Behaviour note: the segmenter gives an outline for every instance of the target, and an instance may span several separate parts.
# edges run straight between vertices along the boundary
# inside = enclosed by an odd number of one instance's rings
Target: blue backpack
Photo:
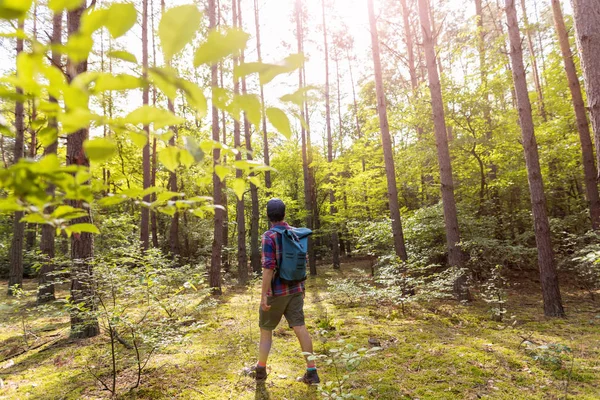
[[[280,234],[282,239],[281,260],[278,260],[278,272],[280,280],[284,283],[288,284],[301,282],[307,279],[306,266],[306,258],[308,246],[308,238],[313,232],[307,228],[297,228],[287,229],[280,227],[272,227],[271,230]]]

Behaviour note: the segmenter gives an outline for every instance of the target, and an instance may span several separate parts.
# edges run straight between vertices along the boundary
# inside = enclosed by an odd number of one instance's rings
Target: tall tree
[[[261,253],[259,239],[259,220],[260,218],[258,194],[258,188],[252,181],[250,185],[251,203],[250,240],[251,256],[251,270],[257,273],[261,273]],[[247,113],[244,111],[244,135],[247,158],[249,160],[253,160],[253,152],[250,122],[247,117]],[[238,0],[238,8],[237,6],[239,25],[240,30],[244,28],[242,14],[241,0]],[[247,94],[247,85],[246,78],[242,76],[241,83],[241,88],[243,96]],[[245,53],[242,49],[240,56],[240,60],[242,64],[245,62]]]
[[[368,0],[368,8],[370,27],[372,54],[374,66],[377,102],[377,106],[384,156],[385,170],[387,181],[387,194],[390,214],[392,221],[392,230],[396,255],[405,261],[408,259],[404,239],[399,208],[398,195],[396,183],[396,175],[390,134],[387,116],[387,108],[383,82],[379,45],[379,40],[374,11],[373,0]]]
[[[326,17],[325,0],[321,0],[322,12],[323,35],[325,66],[325,99],[326,119],[327,141],[327,161],[331,164],[333,160],[333,146],[331,126],[330,88],[329,79],[329,63],[328,42]],[[339,238],[335,222],[331,235],[332,259],[334,269],[340,269],[339,248]],[[329,189],[330,214],[333,218],[336,212],[335,203],[335,197],[333,188]],[[331,179],[331,174],[328,178]]]
[[[10,264],[8,286],[8,294],[13,295],[13,288],[21,288],[23,283],[23,275],[24,271],[23,262],[23,246],[25,225],[21,220],[23,217],[23,211],[15,211],[13,218],[13,234],[11,243],[10,258]],[[13,161],[16,163],[24,156],[24,103],[18,99],[15,105],[15,136]],[[16,43],[16,52],[17,56],[24,51],[24,41],[22,37],[18,37]],[[24,21],[20,20],[18,24],[19,29],[24,30]],[[17,86],[17,95],[23,95],[23,90]]]
[[[270,164],[269,144],[268,140],[267,123],[265,102],[264,95],[264,88],[262,83],[259,83],[261,104],[262,122],[263,144],[263,156],[265,165],[269,166]],[[254,0],[254,5],[255,27],[257,47],[257,54],[258,62],[262,62],[261,44],[260,25],[260,14],[258,0]],[[265,170],[265,186],[267,190],[267,196],[272,184],[270,170]]]
[[[92,234],[84,232],[78,235],[71,235],[71,256],[72,260],[71,283],[71,301],[75,304],[83,304],[86,311],[81,311],[76,307],[71,310],[71,336],[77,338],[86,338],[95,336],[100,333],[98,322],[95,316],[90,312],[95,310],[94,292],[92,287],[93,265],[90,261],[94,254],[94,240]],[[88,137],[88,128],[83,128],[67,136],[67,165],[76,165],[89,167],[90,163],[83,150],[83,143]],[[67,12],[67,28],[69,37],[76,35],[80,28],[82,16],[86,10],[86,0],[80,6]],[[79,75],[87,71],[87,59],[78,63],[69,59],[67,63],[67,75],[70,83]],[[91,223],[91,211],[87,208],[88,215],[74,220],[73,223]],[[74,201],[71,206],[82,208],[82,201]]]
[[[544,98],[541,83],[536,54],[534,45],[532,28],[529,23],[526,6],[525,0],[521,0],[521,4],[523,15],[523,21],[525,26],[525,30],[527,38],[528,48],[530,55],[531,62],[535,88],[538,98],[537,104],[539,113],[543,120],[543,121],[547,121],[547,117],[545,109]]]
[[[37,302],[41,304],[55,299],[55,287],[53,281],[52,273],[54,269],[55,245],[55,228],[48,224],[43,224],[41,231],[41,236],[40,249],[44,258],[39,274],[39,281],[37,297]],[[51,42],[55,45],[52,50],[52,54],[51,59],[54,66],[62,70],[62,64],[61,55],[57,48],[61,45],[63,12],[53,14],[53,26]],[[44,151],[44,155],[57,154],[58,142],[57,141],[47,146]],[[49,119],[49,126],[58,129],[58,124],[56,118]],[[55,190],[54,186],[50,186],[47,191],[49,197],[54,197]],[[57,103],[57,99],[50,97],[50,102]],[[50,213],[53,209],[48,210]]]
[[[156,56],[156,45],[154,1],[150,0],[150,15],[152,39],[152,66],[157,67]],[[157,139],[155,135],[152,139],[152,148],[151,171],[151,187],[156,187],[157,165]],[[152,243],[154,248],[159,248],[158,227],[158,222],[157,213],[155,210],[151,210],[150,220]],[[155,84],[152,88],[152,105],[156,106],[158,94]],[[157,201],[156,193],[151,193],[151,202]]]
[[[534,224],[534,228],[538,253],[538,260],[544,304],[544,311],[546,316],[560,317],[564,316],[557,274],[555,268],[547,210],[536,139],[534,129],[531,106],[527,88],[519,28],[515,4],[515,0],[506,0],[506,13],[511,50],[510,54],[514,84],[517,99],[523,146],[525,155]]]
[[[305,124],[301,124],[302,159],[303,167],[304,195],[305,209],[307,213],[306,221],[307,227],[313,229],[313,217],[312,186],[312,180],[309,167],[310,163],[310,140],[308,130],[305,126]],[[296,32],[297,44],[298,53],[303,53],[304,49],[304,34],[303,13],[302,0],[295,0],[295,7]],[[316,260],[314,256],[314,241],[311,234],[308,241],[309,263],[309,269],[312,276],[317,275],[316,264]],[[300,110],[301,119],[305,121],[308,127],[308,115],[305,101],[304,100]],[[303,89],[305,80],[304,73],[304,67],[300,67],[299,72],[299,90]]]
[[[209,284],[212,289],[214,294],[221,294],[221,272],[222,258],[223,236],[224,213],[223,208],[221,182],[219,177],[214,170],[216,166],[220,164],[220,149],[216,148],[213,151],[213,201],[215,206],[214,229],[211,257],[211,264],[209,274]],[[213,101],[212,108],[212,118],[211,127],[212,133],[212,139],[216,142],[220,141],[219,122],[219,115],[218,110]],[[216,25],[216,11],[215,0],[208,0],[209,29],[215,29]],[[218,64],[211,64],[211,83],[212,87],[217,87],[218,83]]]
[[[236,197],[236,215],[237,237],[238,280],[241,284],[245,284],[248,279],[248,262],[246,248],[246,235],[245,212],[245,205],[243,195],[240,198]],[[234,147],[239,150],[241,149],[241,137],[239,115],[234,120]],[[237,0],[232,0],[233,27],[238,27],[238,19]],[[239,77],[234,77],[233,87],[235,96],[239,95],[240,89]],[[244,172],[240,169],[236,169],[236,179],[242,179]],[[238,56],[233,56],[233,65],[235,69],[239,62]],[[242,152],[238,151],[236,155],[236,161],[241,161],[242,157]]]
[[[180,255],[179,228],[179,213],[177,211],[171,219],[171,223],[169,231],[169,243],[172,256],[177,257]],[[174,170],[169,173],[169,190],[173,192],[178,192],[177,174]],[[169,146],[175,146],[178,133],[178,127],[173,125],[170,128],[172,132],[172,136],[169,140]],[[168,110],[173,113],[175,113],[175,102],[168,97]],[[165,0],[161,0],[161,12],[165,13]],[[170,60],[166,62],[168,68],[171,66],[171,62]]]
[[[560,0],[551,0],[555,25],[571,94],[582,151],[582,158],[583,162],[584,176],[588,205],[590,213],[592,228],[597,231],[600,227],[600,197],[596,180],[596,168],[594,160],[593,147],[590,135],[590,131],[581,89],[574,62],[567,31],[560,3]]]
[[[460,237],[451,164],[441,87],[438,71],[436,57],[427,4],[427,0],[419,0],[419,17],[422,29],[424,50],[426,59],[427,73],[430,90],[439,169],[446,236],[449,266],[462,267],[464,263],[464,257],[459,247]],[[455,295],[462,300],[469,299],[469,294],[466,285],[466,276],[460,276],[455,283]]]
[[[37,152],[37,131],[33,123],[37,118],[37,109],[35,100],[29,102],[30,106],[29,130],[30,135],[29,154],[29,158],[35,159]],[[25,234],[25,247],[28,251],[34,249],[36,244],[36,240],[38,225],[29,223],[27,226]],[[33,28],[32,31],[32,37],[34,41],[38,41],[38,30],[37,26],[38,12],[38,2],[34,3],[32,21]]]
[[[588,107],[590,114],[590,118],[595,139],[596,155],[596,163],[598,168],[600,168],[600,68],[597,67],[600,65],[600,3],[596,0],[572,0],[576,36],[579,52],[587,98]]]
[[[142,75],[147,78],[148,64],[148,0],[142,0]],[[150,141],[149,125],[144,125],[144,129],[147,139],[143,151],[142,167],[143,171],[143,188],[146,189],[150,187],[151,183]],[[150,215],[148,207],[142,206],[141,213],[140,239],[144,250],[148,250],[150,243],[149,244],[150,237],[149,233],[150,225]],[[148,85],[144,85],[142,95],[142,102],[146,107],[149,103],[149,89]],[[150,195],[146,195],[143,199],[145,203],[149,203],[151,199]]]

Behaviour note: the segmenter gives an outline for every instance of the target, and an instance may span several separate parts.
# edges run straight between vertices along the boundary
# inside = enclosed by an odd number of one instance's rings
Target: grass
[[[356,394],[375,399],[600,399],[600,306],[590,301],[584,292],[571,288],[563,288],[563,297],[568,317],[564,320],[543,318],[539,288],[525,281],[509,290],[507,324],[489,320],[486,304],[478,300],[467,306],[449,302],[410,305],[405,315],[389,305],[349,306],[333,303],[327,280],[339,277],[365,277],[370,271],[369,264],[358,262],[344,264],[340,272],[322,266],[319,277],[308,280],[305,312],[309,330],[314,333],[315,351],[321,353],[339,345],[340,339],[357,347],[369,347],[369,338],[378,341],[383,349],[374,357],[364,360],[355,373],[350,374],[348,389]],[[277,329],[269,362],[269,378],[264,386],[258,387],[252,379],[243,375],[242,370],[256,361],[259,334],[257,324],[259,285],[255,281],[249,288],[227,287],[217,307],[206,310],[203,328],[189,336],[185,344],[172,347],[152,359],[139,389],[126,391],[127,383],[134,379],[134,371],[121,371],[120,399],[320,399],[317,389],[294,381],[303,373],[304,364],[296,338],[283,321]],[[59,302],[41,309],[36,307],[34,296],[17,299],[8,298],[2,290],[0,296],[0,361],[0,399],[54,399],[105,398],[109,396],[86,370],[91,354],[106,345],[107,339],[105,335],[85,341],[71,341],[68,337],[69,322]],[[552,353],[538,347],[551,344],[569,346],[571,353],[558,355],[560,364],[547,361]],[[320,364],[319,369],[322,381],[334,381],[334,368]],[[35,282],[29,281],[24,288],[35,289]],[[61,290],[59,297],[65,297],[67,293]]]

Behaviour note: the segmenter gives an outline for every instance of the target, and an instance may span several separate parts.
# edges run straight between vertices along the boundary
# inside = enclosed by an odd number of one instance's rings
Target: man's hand
[[[269,311],[271,307],[267,302],[267,296],[263,296],[261,302],[261,309],[265,312]]]

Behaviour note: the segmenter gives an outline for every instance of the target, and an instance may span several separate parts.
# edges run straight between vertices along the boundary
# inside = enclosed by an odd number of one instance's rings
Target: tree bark
[[[309,138],[307,130],[303,124],[301,124],[302,159],[304,184],[304,195],[305,209],[307,213],[306,222],[308,228],[313,229],[313,209],[312,200],[311,179],[309,166],[310,162],[309,157]],[[303,37],[304,33],[303,29],[302,0],[296,0],[295,5],[297,47],[298,53],[304,52],[303,45]],[[316,264],[316,260],[314,256],[314,241],[311,234],[308,239],[309,265],[310,275],[317,276]],[[304,88],[304,83],[303,66],[298,71],[299,77],[299,89]],[[302,120],[306,121],[307,115],[304,101],[301,107],[300,112]]]
[[[564,316],[557,274],[555,268],[549,223],[547,214],[545,197],[531,108],[527,87],[520,35],[515,4],[515,0],[506,0],[506,13],[511,50],[510,55],[512,66],[512,72],[517,99],[523,146],[525,155],[530,192],[535,234],[538,252],[538,260],[544,305],[545,316],[558,317]]]
[[[251,204],[250,239],[251,256],[250,258],[251,272],[260,273],[262,268],[261,261],[261,252],[259,240],[259,209],[258,190],[257,186],[252,183],[250,184]],[[251,127],[247,117],[246,112],[244,112],[244,133],[246,152],[248,160],[253,160],[253,152],[251,132]],[[244,28],[242,14],[241,0],[238,0],[238,5],[237,9],[240,29]],[[243,96],[247,94],[247,85],[246,78],[242,76],[241,83],[241,88]],[[241,64],[245,62],[245,54],[243,49],[240,55]]]
[[[142,67],[144,79],[147,77],[148,63],[148,0],[142,0]],[[151,183],[150,142],[149,125],[143,126],[147,139],[146,145],[143,148],[143,158],[142,162],[143,174],[143,188],[146,189],[150,187]],[[142,205],[141,211],[140,232],[140,238],[143,250],[147,250],[150,245],[150,211],[147,207]],[[146,84],[143,88],[142,98],[143,105],[149,105],[149,89]],[[144,203],[149,203],[152,197],[148,195],[143,198]]]
[[[451,164],[441,87],[438,73],[436,57],[428,13],[427,0],[419,0],[419,14],[423,37],[423,44],[425,53],[428,79],[431,97],[432,110],[440,175],[441,190],[448,252],[448,261],[450,266],[461,268],[464,263],[464,257],[459,245],[460,237]],[[455,283],[455,296],[460,300],[468,300],[470,296],[466,283],[466,276],[462,275]]]
[[[71,241],[71,256],[72,260],[71,283],[71,301],[75,304],[83,304],[88,311],[81,312],[76,307],[71,313],[71,336],[75,338],[88,338],[98,335],[100,331],[97,319],[91,312],[96,310],[93,285],[93,264],[90,262],[94,254],[94,239],[91,233],[72,234]],[[67,165],[76,165],[89,167],[90,163],[83,150],[83,143],[88,137],[88,128],[85,128],[67,136]],[[86,0],[77,8],[67,13],[67,24],[69,37],[76,34],[79,30],[82,16],[86,9]],[[87,60],[78,63],[68,60],[67,67],[67,75],[71,83],[78,75],[87,71]],[[88,207],[88,215],[72,221],[72,223],[92,223],[91,213]],[[78,208],[83,208],[82,201],[75,201],[70,204]]]
[[[264,95],[264,88],[261,82],[260,87],[260,96],[261,102],[262,122],[263,144],[263,156],[265,165],[270,166],[269,142],[268,141],[267,123],[265,102]],[[258,62],[262,62],[261,44],[260,25],[260,16],[258,0],[254,0],[255,25],[256,29],[257,54]],[[266,170],[265,173],[265,186],[267,190],[267,196],[269,196],[272,183],[270,171]]]
[[[55,268],[54,264],[55,250],[55,228],[45,223],[42,227],[40,247],[44,260],[39,273],[39,280],[37,298],[37,303],[40,304],[55,300],[55,287],[53,281],[52,273]],[[53,14],[53,26],[51,43],[57,46],[61,44],[63,12]],[[62,65],[61,55],[55,46],[52,51],[52,65],[59,67]],[[46,147],[44,151],[44,155],[57,154],[58,145],[58,141],[55,142]],[[56,118],[49,119],[49,126],[58,129],[58,124]],[[46,192],[53,199],[55,192],[54,186],[50,186]],[[50,97],[50,102],[57,103],[57,99]],[[47,212],[52,212],[54,208],[49,208]]]
[[[22,289],[24,271],[23,260],[23,243],[24,239],[25,223],[21,222],[24,214],[22,211],[16,211],[13,217],[13,233],[10,252],[10,261],[8,287],[8,295],[13,295],[13,288]],[[16,164],[24,155],[24,104],[20,101],[16,101],[15,108],[15,137],[13,161]],[[17,38],[16,45],[16,52],[17,56],[24,51],[24,40],[21,38]],[[18,25],[20,29],[24,30],[24,21],[20,20]],[[24,91],[20,88],[16,88],[17,95],[22,95]]]
[[[246,247],[245,204],[243,194],[241,198],[236,197],[236,215],[237,239],[238,281],[243,285],[247,283],[248,279],[248,261]],[[241,137],[239,115],[234,120],[234,147],[239,150],[241,149]],[[238,22],[237,0],[232,0],[233,27],[238,27]],[[238,78],[234,78],[233,87],[234,85],[234,95],[239,95],[240,89],[240,83]],[[236,179],[243,179],[243,171],[240,169],[236,169]],[[237,56],[233,56],[233,64],[234,68],[238,65],[239,61]],[[241,161],[243,152],[239,151],[236,155],[236,161]]]
[[[221,181],[217,174],[213,170],[213,202],[215,206],[214,227],[214,233],[211,256],[211,264],[209,274],[209,284],[212,289],[213,293],[218,295],[222,294],[221,285],[221,275],[223,236],[224,213],[223,209],[221,187]],[[213,102],[212,109],[212,139],[217,142],[220,140],[219,133],[219,115],[218,110]],[[209,29],[214,29],[216,26],[216,15],[215,0],[208,0]],[[218,68],[217,64],[211,64],[211,85],[216,88],[218,84]],[[220,149],[213,149],[213,168],[220,164]]]
[[[387,195],[389,204],[390,216],[392,220],[392,228],[394,243],[395,254],[405,262],[408,258],[403,233],[399,207],[394,160],[387,116],[387,111],[386,100],[384,90],[380,56],[378,32],[377,30],[374,11],[373,0],[368,0],[368,8],[371,36],[372,54],[374,67],[377,101],[377,107],[379,118],[379,123],[381,134],[388,190]]]
[[[579,51],[585,87],[587,95],[587,100],[591,123],[594,134],[596,151],[596,165],[600,169],[600,68],[598,68],[600,61],[600,3],[595,0],[572,0],[574,15],[574,20],[577,43]]]
[[[537,104],[538,106],[538,111],[544,122],[547,121],[547,117],[545,109],[544,99],[543,94],[535,50],[533,40],[531,27],[528,20],[526,7],[525,0],[521,0],[521,4],[523,15],[523,21],[525,26],[525,30],[527,38],[528,47],[530,55],[532,65],[532,69],[536,91],[538,98]]]
[[[325,64],[325,97],[326,119],[327,141],[327,159],[329,164],[331,165],[333,158],[333,145],[331,127],[330,87],[329,78],[329,58],[328,49],[327,28],[325,6],[325,0],[321,0],[322,10],[323,36]],[[336,212],[335,203],[335,197],[333,189],[332,187],[329,191],[330,212],[333,222],[333,227],[331,235],[332,261],[334,269],[340,269],[339,240],[337,229],[337,225],[334,220]],[[329,178],[331,185],[331,175],[330,173]]]
[[[597,230],[600,228],[600,197],[596,180],[596,168],[594,158],[593,147],[590,135],[590,131],[581,89],[575,66],[567,32],[561,7],[560,0],[551,0],[552,4],[555,25],[571,94],[582,151],[584,178],[588,205],[590,214],[592,229]]]

